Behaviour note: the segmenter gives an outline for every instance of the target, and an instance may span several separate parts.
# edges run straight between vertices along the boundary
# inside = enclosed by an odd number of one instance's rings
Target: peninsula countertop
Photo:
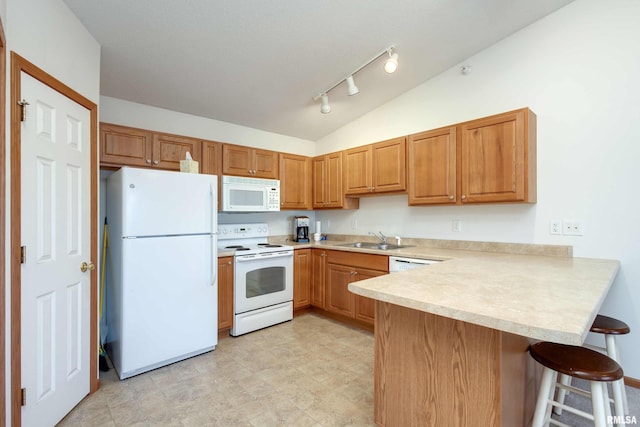
[[[619,262],[614,260],[562,257],[477,253],[474,257],[466,252],[464,257],[450,259],[444,262],[399,273],[381,276],[349,284],[349,290],[353,293],[381,301],[530,338],[574,345],[582,345],[591,325],[619,269]]]

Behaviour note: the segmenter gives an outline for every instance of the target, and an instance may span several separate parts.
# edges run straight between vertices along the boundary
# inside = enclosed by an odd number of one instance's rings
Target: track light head
[[[328,97],[329,96],[325,93],[321,95],[322,104],[321,105],[321,113],[326,114],[330,113],[331,112],[331,108],[329,104]]]
[[[359,89],[358,88],[355,84],[354,79],[352,75],[349,75],[345,80],[347,84],[348,95],[351,96],[355,95],[359,93]]]
[[[398,54],[396,53],[392,53],[392,48],[390,48],[387,52],[389,56],[389,58],[385,61],[384,68],[385,72],[389,73],[390,74],[395,72],[398,66]]]

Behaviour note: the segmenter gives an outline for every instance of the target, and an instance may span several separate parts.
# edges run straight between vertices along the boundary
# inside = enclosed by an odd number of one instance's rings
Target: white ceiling
[[[315,141],[452,66],[461,65],[465,59],[570,2],[565,0],[189,0],[64,0],[101,45],[101,95],[112,97]],[[355,81],[360,90],[358,95],[348,98],[344,82],[329,93],[332,113],[321,115],[319,102],[313,102],[313,97],[342,79],[393,43],[399,56],[399,71],[389,75],[382,71],[383,58],[355,74]]]

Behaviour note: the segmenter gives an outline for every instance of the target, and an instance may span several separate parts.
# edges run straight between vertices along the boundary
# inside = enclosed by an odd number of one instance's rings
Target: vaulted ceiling
[[[449,68],[462,65],[467,58],[565,5],[572,0],[187,0],[64,0],[101,45],[101,95],[112,97],[315,141]],[[354,76],[361,93],[348,97],[345,82],[329,92],[331,114],[320,114],[320,104],[312,98],[344,78],[390,45],[395,45],[400,67],[393,75],[382,71],[383,57],[363,69]]]

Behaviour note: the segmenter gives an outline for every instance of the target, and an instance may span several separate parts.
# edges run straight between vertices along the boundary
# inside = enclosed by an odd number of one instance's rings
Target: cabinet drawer
[[[327,253],[327,261],[328,263],[345,265],[381,271],[388,272],[388,256],[384,255],[377,255],[344,251],[328,250]]]

